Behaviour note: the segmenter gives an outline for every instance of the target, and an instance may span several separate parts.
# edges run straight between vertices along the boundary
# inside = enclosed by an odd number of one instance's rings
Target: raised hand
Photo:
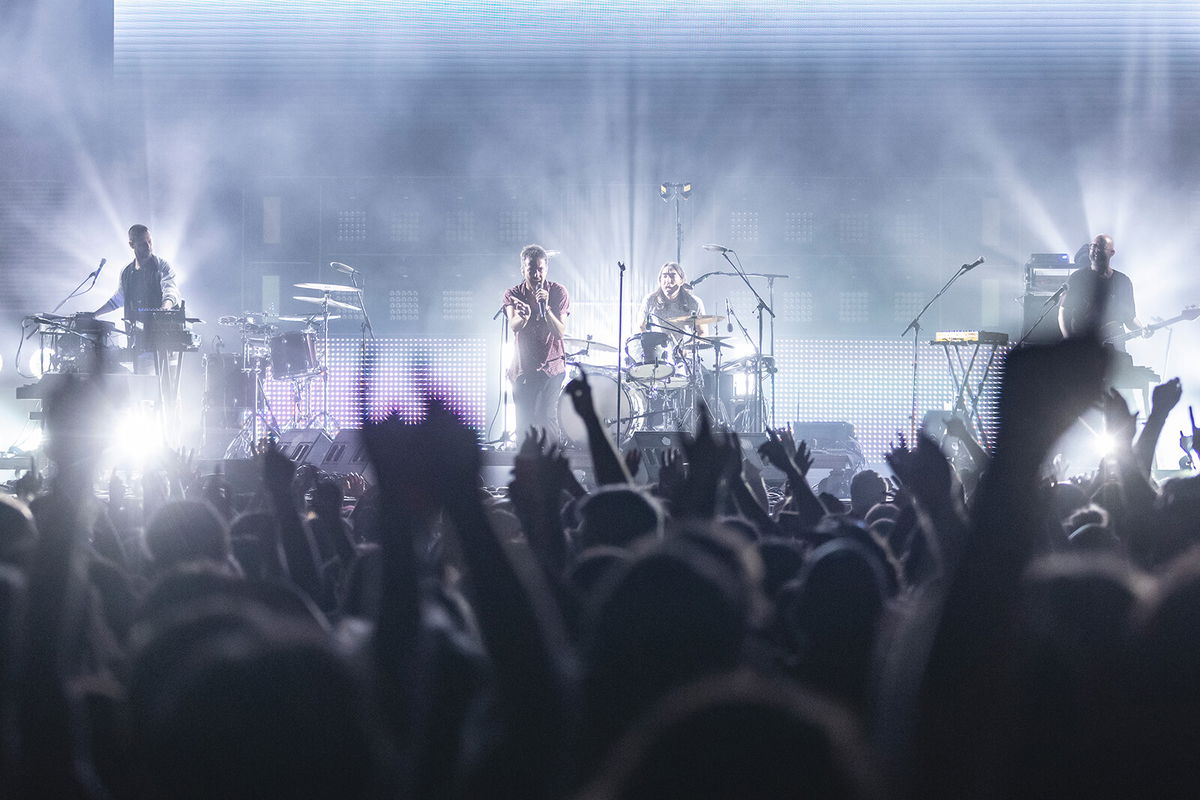
[[[634,447],[624,452],[624,459],[626,467],[631,477],[636,477],[642,461],[642,453],[639,448]]]
[[[687,478],[682,456],[678,450],[671,448],[659,454],[659,477],[658,482],[660,494],[665,497],[674,498]]]
[[[573,379],[566,384],[565,390],[571,400],[574,409],[581,418],[587,419],[595,416],[595,411],[591,388],[585,372],[581,370],[579,377]]]
[[[1123,450],[1131,445],[1136,431],[1138,413],[1131,413],[1124,399],[1117,390],[1111,388],[1102,396],[1102,404],[1107,432],[1112,436],[1115,443]]]
[[[259,457],[265,486],[272,496],[278,497],[289,494],[297,466],[282,452],[275,441],[269,439],[259,450]]]
[[[1196,421],[1194,414],[1193,407],[1189,406],[1189,415],[1191,426],[1191,446],[1193,451],[1200,455],[1200,429],[1197,428]]]
[[[951,467],[934,440],[923,432],[918,435],[917,448],[910,450],[903,446],[894,447],[884,458],[899,481],[919,500],[927,506],[947,502],[950,498],[953,478]]]
[[[1045,450],[1075,422],[1081,414],[1101,398],[1108,356],[1099,343],[1089,338],[1071,338],[1053,346],[1031,348],[1010,353],[1007,360],[1000,403],[1001,431],[1009,455],[1023,454],[1024,459],[1041,461]]]
[[[717,498],[717,490],[731,458],[740,456],[735,439],[726,432],[714,432],[708,410],[702,403],[698,403],[700,422],[698,430],[694,437],[685,432],[681,436],[681,444],[689,465],[689,474],[684,487],[682,508],[678,509],[681,513],[705,517],[711,516],[715,510]]]
[[[1182,398],[1182,387],[1180,379],[1176,377],[1156,386],[1152,392],[1151,405],[1152,413],[1165,415],[1175,408]]]
[[[794,446],[793,462],[802,477],[806,477],[815,460],[814,456],[812,455],[806,442],[803,440]],[[785,448],[791,440],[791,434],[788,430],[782,438]]]
[[[789,455],[789,449],[782,436],[780,431],[773,429],[767,429],[767,439],[758,449],[759,455],[771,465],[787,474],[794,473],[801,476],[798,466]],[[805,452],[807,456],[807,446]]]

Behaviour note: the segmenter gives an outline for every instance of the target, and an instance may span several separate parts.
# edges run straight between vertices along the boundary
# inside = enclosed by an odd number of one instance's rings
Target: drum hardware
[[[296,427],[312,428],[319,427],[335,435],[339,427],[329,410],[329,372],[322,362],[329,352],[329,321],[337,317],[330,314],[331,307],[366,313],[362,303],[362,287],[348,287],[336,284],[307,283],[294,286],[323,292],[323,297],[293,296],[298,301],[320,305],[320,313],[307,317],[305,330],[294,332],[290,340],[279,339],[278,346],[284,350],[284,356],[289,359],[287,366],[281,369],[281,374],[294,366],[298,369],[304,367],[307,356],[311,354],[308,370],[287,376],[293,382],[294,398],[293,419]],[[311,379],[321,377],[322,385],[320,410],[312,413],[311,392]],[[331,292],[347,292],[357,294],[359,306],[330,298]],[[305,391],[307,395],[303,403],[306,413],[304,419],[300,420],[300,409]],[[321,325],[319,338],[314,324],[319,318]],[[369,322],[364,321],[364,337],[370,329]],[[319,354],[316,347],[318,337],[322,346]],[[276,343],[273,339],[273,364]]]
[[[625,370],[631,381],[667,380],[676,372],[672,340],[666,333],[655,331],[647,331],[630,336],[625,342],[625,352],[630,366]]]
[[[698,326],[703,326],[718,323],[725,320],[725,316],[715,315],[709,315],[699,316],[687,315],[674,318],[669,318],[667,321],[678,324],[692,324]]]
[[[600,353],[615,353],[619,352],[617,347],[595,341],[590,334],[586,338],[582,339],[570,337],[564,337],[562,340],[564,348],[582,348],[585,353],[590,350]]]
[[[255,444],[268,434],[279,436],[280,428],[264,390],[264,382],[271,360],[270,338],[263,338],[278,328],[264,322],[269,314],[246,312],[241,315],[222,316],[219,323],[240,329],[241,354],[212,353],[205,356],[205,387],[202,431],[206,439],[214,414],[223,429],[232,419],[241,429],[225,448],[224,459],[250,458]],[[220,399],[220,405],[214,405],[214,399]]]
[[[318,368],[315,333],[307,331],[293,331],[275,335],[269,339],[271,374],[275,380],[284,380],[302,378],[315,374]]]
[[[335,284],[312,282],[292,284],[294,288],[310,290],[326,293],[356,293],[361,294],[361,290],[358,287]]]
[[[323,304],[333,308],[355,311],[360,310],[359,306],[333,299],[329,297],[297,296],[293,296],[293,299],[301,302],[315,304]]]
[[[278,320],[286,322],[302,322],[312,326],[316,320],[321,318],[321,313],[315,313],[310,315],[288,315],[276,317]],[[341,315],[329,315],[328,319],[331,321],[341,319]]]

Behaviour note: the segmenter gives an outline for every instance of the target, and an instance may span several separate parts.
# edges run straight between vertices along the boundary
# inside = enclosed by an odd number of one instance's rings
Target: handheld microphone
[[[547,305],[545,300],[539,300],[538,303],[541,317],[544,319],[547,317]],[[538,291],[541,291],[544,287],[544,281],[539,284]]]
[[[964,272],[969,271],[982,264],[985,262],[985,258],[982,256],[977,259],[977,260],[970,264],[964,264],[963,267]]]
[[[346,274],[359,274],[360,271],[346,264],[339,262],[330,262],[329,266],[333,269]]]
[[[721,245],[709,243],[711,244],[703,244],[702,249],[709,251],[717,252],[721,253],[732,252],[732,248],[725,247]]]

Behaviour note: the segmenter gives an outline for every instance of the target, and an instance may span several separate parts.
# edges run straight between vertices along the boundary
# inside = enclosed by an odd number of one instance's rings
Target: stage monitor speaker
[[[334,442],[324,430],[317,428],[306,428],[286,431],[281,434],[277,442],[280,451],[290,459],[298,464],[303,464],[307,463],[319,466]]]
[[[367,478],[369,482],[373,482],[373,473],[369,474],[370,470],[370,463],[365,444],[362,438],[360,429],[341,430],[327,449],[322,459],[313,463],[324,472],[337,475],[360,474]]]

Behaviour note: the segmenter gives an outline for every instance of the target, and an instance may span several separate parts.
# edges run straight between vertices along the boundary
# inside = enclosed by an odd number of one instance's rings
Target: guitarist
[[[1126,274],[1112,268],[1111,263],[1115,250],[1111,236],[1100,234],[1089,245],[1089,266],[1075,271],[1068,277],[1067,288],[1061,299],[1058,317],[1060,329],[1064,337],[1070,337],[1094,326],[1102,341],[1113,339],[1128,329],[1132,331],[1142,331],[1146,337],[1152,332],[1137,319],[1132,282]],[[1125,350],[1123,341],[1114,341],[1113,346],[1120,350]]]

